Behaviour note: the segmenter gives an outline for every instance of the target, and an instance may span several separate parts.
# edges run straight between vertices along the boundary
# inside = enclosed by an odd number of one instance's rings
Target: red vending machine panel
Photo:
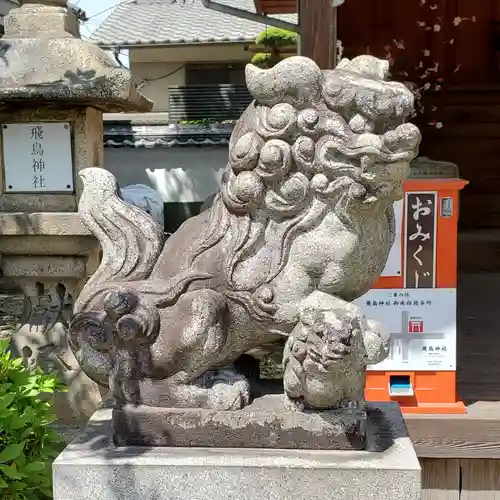
[[[416,178],[405,181],[403,200],[395,204],[397,235],[384,272],[373,288],[356,302],[370,318],[381,321],[391,332],[391,348],[388,358],[377,365],[369,367],[365,392],[367,400],[378,401],[395,401],[399,403],[404,413],[465,413],[465,405],[456,398],[456,347],[457,327],[456,321],[457,253],[457,237],[459,194],[468,182],[457,178]]]

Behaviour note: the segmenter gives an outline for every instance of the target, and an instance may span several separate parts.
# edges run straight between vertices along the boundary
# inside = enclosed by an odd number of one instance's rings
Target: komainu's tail
[[[84,189],[79,204],[79,213],[84,224],[99,241],[102,247],[102,260],[99,267],[86,284],[75,303],[73,312],[76,314],[82,311],[100,286],[113,281],[120,282],[143,280],[148,277],[157,261],[164,245],[164,236],[163,229],[150,215],[138,208],[122,200],[116,177],[104,168],[86,168],[79,173],[84,185]]]

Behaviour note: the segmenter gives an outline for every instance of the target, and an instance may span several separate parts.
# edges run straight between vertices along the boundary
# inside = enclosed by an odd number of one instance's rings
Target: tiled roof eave
[[[176,47],[190,45],[200,46],[211,45],[223,45],[246,44],[255,42],[255,37],[246,37],[246,38],[230,40],[204,40],[188,41],[190,40],[182,41],[134,41],[112,42],[100,42],[95,44],[104,49],[117,47],[125,49],[129,48],[150,47]]]
[[[104,140],[104,147],[119,148],[155,148],[159,147],[163,148],[189,146],[227,146],[229,143],[229,137],[197,138],[165,138],[161,137],[155,138],[124,137],[120,139],[118,138]]]
[[[125,122],[104,121],[104,147],[144,147],[148,148],[159,147],[186,146],[203,146],[228,145],[231,136],[233,125],[229,123],[225,124],[200,125],[153,123],[134,124]]]

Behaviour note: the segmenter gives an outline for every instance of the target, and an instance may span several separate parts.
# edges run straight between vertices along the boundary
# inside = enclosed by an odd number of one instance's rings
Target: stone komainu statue
[[[219,191],[210,209],[186,221],[165,243],[161,228],[143,211],[122,201],[115,178],[104,169],[88,168],[80,173],[85,187],[78,207],[84,223],[102,243],[103,261],[76,301],[70,331],[71,346],[86,373],[97,382],[111,387],[117,402],[164,407],[241,408],[249,402],[251,389],[246,378],[234,370],[234,364],[245,352],[284,337],[288,339],[284,354],[286,400],[297,407],[336,408],[361,403],[366,364],[379,362],[387,355],[388,336],[380,326],[370,322],[349,302],[367,292],[383,270],[395,235],[393,203],[402,197],[402,182],[417,151],[421,136],[416,126],[404,122],[413,110],[413,95],[403,84],[386,81],[389,63],[366,55],[350,60],[342,60],[334,71],[321,71],[313,61],[303,57],[290,57],[267,71],[247,66],[247,87],[255,99],[237,122],[230,141],[228,162]]]

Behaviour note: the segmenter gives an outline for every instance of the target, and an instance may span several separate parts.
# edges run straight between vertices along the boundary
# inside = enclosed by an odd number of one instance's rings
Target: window
[[[245,65],[241,63],[226,63],[224,64],[194,64],[186,66],[186,85],[206,85],[229,84],[245,84]]]

